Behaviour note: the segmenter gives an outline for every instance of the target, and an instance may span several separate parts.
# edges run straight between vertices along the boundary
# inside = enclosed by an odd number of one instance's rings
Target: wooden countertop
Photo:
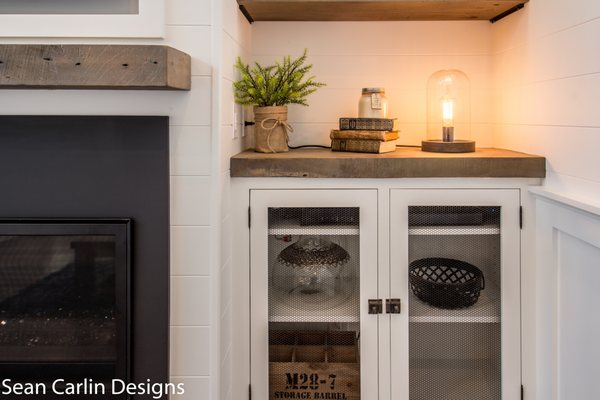
[[[452,154],[422,152],[419,148],[398,148],[394,153],[374,154],[343,152],[333,152],[327,149],[305,149],[291,150],[286,153],[257,153],[250,149],[231,157],[230,164],[232,177],[296,177],[319,178],[418,178],[443,177],[545,178],[545,157],[494,148],[478,148],[476,152]]]

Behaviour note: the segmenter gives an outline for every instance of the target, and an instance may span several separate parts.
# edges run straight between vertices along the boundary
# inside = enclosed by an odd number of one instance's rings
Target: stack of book
[[[369,153],[383,153],[395,151],[398,137],[398,131],[393,131],[393,119],[373,118],[340,118],[339,123],[339,129],[333,129],[330,134],[332,151],[358,152]]]

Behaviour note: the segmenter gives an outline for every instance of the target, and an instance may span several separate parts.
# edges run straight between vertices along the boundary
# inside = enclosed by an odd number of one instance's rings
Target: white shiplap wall
[[[170,369],[172,382],[185,382],[186,394],[175,398],[198,400],[228,398],[228,377],[226,372],[220,373],[222,365],[227,372],[229,340],[221,333],[229,330],[227,323],[231,310],[227,308],[229,292],[219,289],[220,275],[229,275],[230,265],[227,245],[219,252],[220,234],[224,238],[223,243],[230,243],[228,229],[221,230],[221,223],[226,227],[228,208],[221,206],[221,200],[227,196],[227,168],[221,168],[233,147],[224,139],[230,122],[213,123],[221,113],[221,106],[231,108],[225,99],[228,90],[214,91],[228,86],[217,84],[224,76],[221,72],[223,63],[231,64],[230,58],[220,59],[222,44],[233,42],[239,45],[230,47],[234,52],[248,46],[249,26],[241,24],[235,0],[166,0],[166,35],[165,39],[94,39],[77,37],[78,26],[72,26],[73,38],[2,38],[2,43],[98,43],[121,44],[167,44],[192,55],[192,90],[188,92],[69,90],[0,90],[0,110],[3,115],[168,115],[170,120],[171,230],[171,352]],[[225,379],[223,389],[219,381],[222,375]],[[221,316],[221,303],[225,312]]]
[[[389,103],[389,116],[397,119],[402,144],[420,144],[426,133],[426,87],[429,76],[437,70],[457,68],[464,71],[471,79],[472,99],[472,137],[480,147],[490,147],[492,143],[491,120],[492,115],[491,70],[491,29],[488,21],[463,22],[260,22],[253,24],[252,39],[252,51],[255,60],[261,63],[270,63],[286,55],[298,56],[307,47],[309,51],[309,62],[315,65],[311,73],[328,85],[309,97],[309,107],[292,105],[289,109],[289,119],[295,130],[291,137],[291,144],[329,144],[329,129],[336,127],[339,116],[357,116],[357,106],[362,87],[385,87]]]
[[[494,142],[496,146],[544,155],[548,160],[548,177],[546,184],[549,189],[599,202],[600,194],[600,159],[597,155],[600,144],[600,90],[600,53],[597,48],[600,35],[600,2],[585,0],[531,0],[525,9],[493,25],[493,56],[495,97]]]

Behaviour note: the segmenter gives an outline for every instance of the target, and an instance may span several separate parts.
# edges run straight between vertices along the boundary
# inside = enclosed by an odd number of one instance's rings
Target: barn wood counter
[[[398,148],[395,152],[383,154],[375,154],[340,152],[333,152],[327,149],[303,149],[291,150],[286,153],[259,153],[248,150],[231,157],[230,164],[232,177],[295,177],[318,178],[425,178],[429,177],[448,178],[468,177],[479,178],[545,178],[545,157],[495,148],[478,148],[476,152],[455,154],[422,152],[419,148]]]

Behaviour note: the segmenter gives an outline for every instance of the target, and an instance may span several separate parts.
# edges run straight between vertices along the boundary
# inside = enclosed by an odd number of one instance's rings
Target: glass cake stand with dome
[[[342,276],[342,272],[350,259],[349,253],[339,245],[322,236],[307,236],[301,238],[281,251],[277,258],[271,278],[272,287],[279,292],[282,301],[293,307],[297,306],[302,307],[307,303],[320,304],[325,303],[332,308],[347,300],[351,293]]]

